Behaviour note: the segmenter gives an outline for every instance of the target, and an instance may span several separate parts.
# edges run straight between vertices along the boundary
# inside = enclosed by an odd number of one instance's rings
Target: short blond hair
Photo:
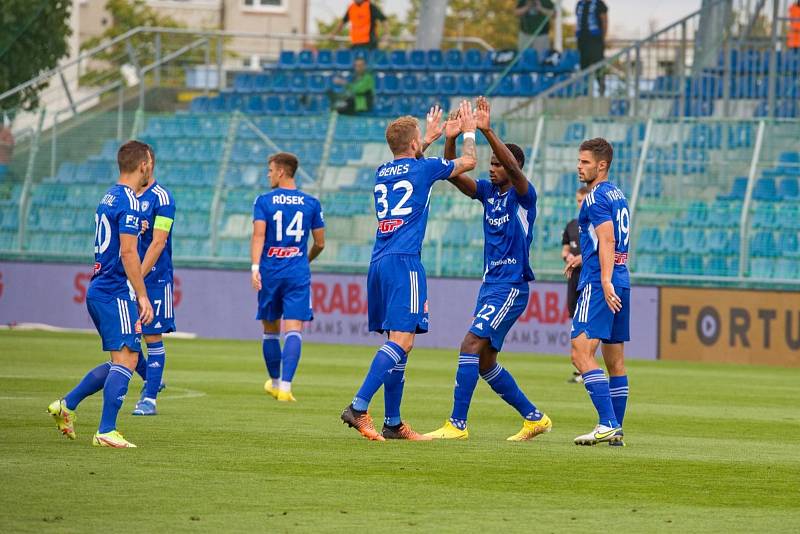
[[[417,119],[407,115],[398,118],[391,122],[386,129],[386,140],[389,147],[393,154],[397,154],[407,150],[410,146],[412,141],[416,139],[419,126]]]

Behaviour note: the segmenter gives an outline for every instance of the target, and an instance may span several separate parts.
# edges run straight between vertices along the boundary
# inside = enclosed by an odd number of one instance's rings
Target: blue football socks
[[[281,362],[282,367],[281,378],[281,383],[291,383],[294,376],[300,360],[302,345],[302,334],[298,331],[287,331],[284,337],[284,344]]]
[[[108,373],[103,389],[103,408],[98,433],[106,433],[116,429],[116,421],[118,413],[122,405],[128,390],[129,382],[132,375],[131,371],[122,365],[112,364]]]
[[[402,353],[400,362],[388,371],[384,379],[384,394],[385,414],[384,425],[395,427],[401,424],[400,408],[405,382],[405,371],[408,358],[406,353]]]
[[[628,398],[628,377],[625,375],[621,376],[611,376],[609,379],[609,388],[611,401],[616,419],[620,426],[622,427]]]
[[[454,402],[450,422],[455,426],[461,430],[466,429],[466,424],[468,412],[473,394],[477,384],[479,376],[479,356],[476,354],[461,353],[459,357],[454,392]]]
[[[381,386],[386,378],[387,372],[402,361],[405,351],[397,344],[388,340],[377,352],[372,362],[369,370],[361,387],[353,400],[352,405],[355,410],[362,411],[366,411],[371,400],[374,395]]]
[[[81,401],[87,397],[101,390],[105,383],[111,367],[111,361],[99,365],[87,373],[74,389],[67,394],[64,398],[67,408],[71,410],[75,410]]]
[[[159,341],[154,343],[147,343],[147,351],[148,355],[147,362],[147,378],[145,386],[145,392],[144,397],[148,399],[155,400],[158,394],[162,379],[165,363],[165,351],[163,341]]]
[[[614,428],[619,426],[615,414],[610,395],[609,386],[609,381],[602,369],[595,369],[582,374],[584,381],[584,385],[597,411],[599,420],[599,424]]]
[[[495,364],[493,368],[481,374],[481,376],[499,396],[518,411],[523,418],[534,421],[542,419],[542,415],[520,389],[511,374],[499,364]]]
[[[278,379],[280,376],[281,358],[280,335],[279,333],[263,333],[262,350],[263,356],[269,377],[273,379]]]
[[[135,370],[137,374],[141,377],[143,381],[147,381],[147,362],[144,356],[142,351],[139,351],[138,358]]]

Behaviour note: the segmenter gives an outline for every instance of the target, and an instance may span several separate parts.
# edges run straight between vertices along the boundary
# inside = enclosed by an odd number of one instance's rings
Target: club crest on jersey
[[[267,257],[290,258],[297,257],[302,255],[300,248],[296,247],[287,247],[271,246],[268,250]]]
[[[395,231],[399,228],[404,225],[404,220],[400,219],[386,219],[378,222],[378,228],[381,233],[391,233]]]
[[[149,201],[146,200],[141,203],[141,211],[147,211],[150,206],[150,205]]]

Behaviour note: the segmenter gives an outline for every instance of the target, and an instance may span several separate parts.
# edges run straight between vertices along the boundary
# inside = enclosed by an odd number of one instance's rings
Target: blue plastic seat
[[[292,75],[289,81],[289,91],[297,93],[304,93],[308,91],[308,78],[305,72],[300,72]]]
[[[743,200],[745,196],[747,187],[748,177],[736,177],[732,185],[731,190],[727,195],[718,195],[717,200]]]
[[[296,55],[294,51],[290,50],[282,50],[279,55],[278,66],[279,68],[290,69],[295,67],[296,63]]]
[[[700,254],[705,253],[707,249],[704,230],[700,229],[687,229],[684,234],[684,242],[685,250],[691,253]]]
[[[390,68],[396,70],[407,70],[409,67],[409,59],[407,55],[405,50],[394,50],[389,53]]]
[[[463,54],[461,50],[454,49],[450,49],[445,53],[444,62],[444,66],[446,70],[455,71],[461,71],[464,66],[464,59]]]
[[[426,51],[416,49],[411,51],[408,55],[407,64],[407,69],[414,71],[422,71],[428,69],[427,60],[427,56]]]
[[[728,276],[731,274],[728,269],[728,262],[727,257],[715,255],[708,258],[706,262],[703,275],[704,274],[712,276]]]
[[[680,274],[682,266],[681,256],[677,254],[667,254],[662,257],[661,265],[659,271],[663,274]]]
[[[427,50],[426,55],[425,62],[427,69],[433,72],[441,72],[445,67],[445,60],[444,55],[442,51],[438,49]]]
[[[681,230],[677,229],[666,229],[662,237],[662,242],[664,249],[669,252],[680,252],[684,250],[683,234]]]
[[[451,74],[442,74],[439,79],[439,86],[438,88],[440,93],[446,95],[455,95],[459,93],[457,84],[455,76]]]
[[[350,70],[353,65],[353,52],[349,49],[340,49],[335,52],[334,59],[334,68],[341,70]]]
[[[402,77],[401,82],[401,86],[403,94],[416,95],[419,91],[419,81],[416,75],[411,74],[407,74]]]
[[[331,85],[330,78],[325,75],[317,73],[309,75],[308,82],[308,90],[313,93],[324,93],[331,89]]]
[[[756,181],[756,183],[752,193],[752,197],[754,200],[770,202],[778,200],[777,190],[774,179],[770,178],[761,178]]]
[[[314,68],[316,64],[314,56],[313,51],[306,49],[299,51],[296,60],[296,67],[307,70]]]
[[[258,74],[254,76],[252,89],[256,92],[268,92],[271,88],[271,77],[267,74]]]
[[[778,192],[781,199],[785,201],[796,201],[800,200],[800,193],[799,180],[796,178],[783,178],[780,182]]]
[[[381,92],[385,94],[391,95],[395,95],[401,92],[400,84],[400,80],[395,74],[390,73],[380,76],[381,80]]]
[[[457,94],[464,96],[470,96],[478,94],[477,87],[474,76],[471,74],[459,74],[458,79]]]
[[[480,50],[472,48],[467,50],[464,54],[464,70],[476,72],[477,71],[488,70],[487,64],[484,60],[484,56]]]
[[[797,259],[781,258],[776,261],[775,266],[774,277],[779,279],[790,280],[796,280],[800,274],[800,263]]]
[[[333,68],[334,64],[333,51],[329,49],[322,49],[317,52],[316,61],[316,65],[317,69],[325,70],[329,70]]]
[[[753,228],[760,228],[771,229],[775,227],[777,220],[777,215],[775,207],[770,203],[764,204],[759,202],[759,204],[751,208],[751,223]]]
[[[750,252],[752,257],[773,257],[779,255],[780,251],[776,249],[776,244],[773,232],[769,231],[759,231],[752,236],[750,242]]]
[[[645,253],[637,255],[636,259],[635,268],[636,272],[647,273],[656,273],[659,269],[659,260],[658,256],[651,254],[643,254]]]
[[[537,75],[529,73],[524,73],[517,75],[518,83],[518,94],[521,96],[533,96],[539,93],[537,82],[538,79]]]
[[[283,114],[283,106],[281,98],[277,95],[273,94],[268,96],[267,96],[264,107],[266,112],[272,114]]]
[[[694,275],[700,275],[704,274],[703,263],[703,259],[701,255],[697,254],[691,254],[683,257],[681,268],[681,274]]]

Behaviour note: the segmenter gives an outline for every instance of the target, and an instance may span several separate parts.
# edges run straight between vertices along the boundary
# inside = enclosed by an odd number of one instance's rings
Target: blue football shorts
[[[171,283],[162,285],[147,287],[148,298],[150,299],[154,312],[154,320],[148,325],[142,325],[142,330],[144,335],[152,335],[173,332],[176,330],[174,317],[173,294],[173,287]]]
[[[306,278],[300,280],[291,278],[271,279],[265,278],[262,272],[262,288],[258,293],[258,307],[256,319],[271,322],[279,319],[307,321],[313,320],[310,284],[310,279]]]
[[[469,331],[478,337],[488,339],[492,347],[499,352],[502,347],[505,338],[511,328],[527,307],[529,292],[529,286],[527,282],[521,283],[482,283],[478,296],[474,313],[474,319]]]
[[[139,352],[141,348],[141,339],[142,331],[141,324],[138,319],[138,311],[136,303],[128,297],[124,298],[114,297],[106,301],[94,298],[86,298],[87,309],[98,332],[101,336],[103,351],[120,351],[124,346],[135,352]]]
[[[418,255],[388,254],[370,263],[367,279],[368,299],[368,318],[369,330],[381,333],[389,331],[416,333],[427,333],[429,325],[426,273]]]
[[[608,306],[600,283],[593,282],[586,284],[580,292],[572,322],[572,328],[571,337],[574,338],[584,332],[589,339],[599,339],[604,343],[613,344],[626,342],[630,340],[630,288],[615,288],[616,293],[622,301],[622,309],[618,312],[614,313]]]

